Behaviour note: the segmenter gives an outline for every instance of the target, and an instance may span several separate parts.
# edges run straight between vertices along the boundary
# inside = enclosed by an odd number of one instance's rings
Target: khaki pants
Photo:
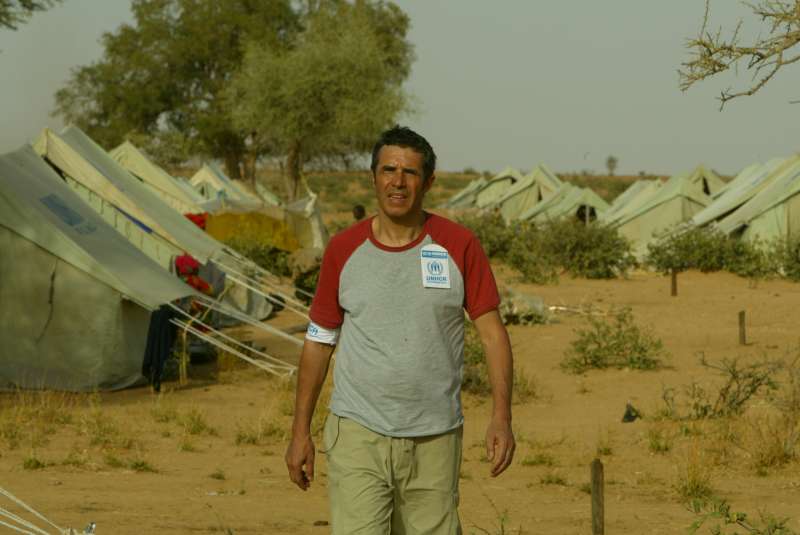
[[[461,529],[458,514],[458,482],[461,460],[462,428],[439,435],[417,438],[392,438],[372,432],[354,421],[331,414],[326,421],[322,449],[328,455],[328,475],[332,525],[332,534],[338,535],[461,535]]]

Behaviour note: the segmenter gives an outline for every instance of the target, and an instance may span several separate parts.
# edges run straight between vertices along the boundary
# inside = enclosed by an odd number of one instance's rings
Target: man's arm
[[[487,361],[493,400],[492,416],[486,434],[487,455],[492,464],[491,474],[494,478],[508,468],[513,458],[515,447],[515,442],[511,425],[511,401],[513,381],[513,361],[509,337],[497,310],[493,310],[475,319],[474,324],[480,337]]]
[[[294,417],[292,431],[292,437],[286,453],[285,458],[290,478],[300,489],[307,490],[314,478],[314,470],[315,450],[311,435],[311,423],[315,407],[326,376],[334,346],[316,342],[306,339],[304,344],[299,363]]]

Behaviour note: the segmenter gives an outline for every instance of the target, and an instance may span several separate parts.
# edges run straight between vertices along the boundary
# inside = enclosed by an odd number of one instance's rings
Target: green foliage
[[[486,362],[482,345],[479,337],[477,331],[471,323],[465,324],[464,347],[464,366],[462,382],[462,390],[474,394],[485,396],[491,394],[491,386],[488,375],[488,368]]]
[[[673,388],[663,388],[662,397],[665,407],[662,414],[668,418],[694,420],[720,418],[741,414],[752,397],[760,392],[777,390],[776,373],[785,366],[781,361],[765,360],[749,364],[742,364],[738,358],[730,359],[723,358],[720,363],[709,362],[704,355],[700,355],[700,364],[722,376],[723,381],[717,388],[715,393],[710,393],[698,383],[693,382],[683,388],[681,395]]]
[[[290,180],[287,186],[290,200],[298,196],[302,163],[309,159],[346,154],[367,152],[379,133],[394,123],[398,115],[408,109],[408,98],[401,87],[411,58],[411,46],[404,38],[408,25],[408,16],[391,4],[360,2],[352,5],[347,2],[323,2],[305,18],[306,28],[288,52],[253,41],[247,48],[241,72],[237,73],[226,93],[234,122],[241,131],[255,131],[273,143],[279,153],[286,154],[286,166]],[[387,39],[377,26],[378,21],[395,35],[394,39]]]
[[[293,275],[289,264],[290,253],[286,251],[267,245],[250,240],[238,238],[235,238],[225,241],[225,244],[251,260],[261,267],[276,275],[287,277]]]
[[[757,240],[750,242],[728,237],[716,230],[708,228],[693,228],[688,230],[667,235],[648,246],[647,263],[662,273],[677,272],[694,269],[704,272],[728,271],[743,277],[755,280],[781,275],[793,281],[800,281],[800,239],[779,240],[768,243]]]
[[[792,239],[782,240],[774,244],[773,252],[777,266],[781,273],[787,278],[795,282],[800,282],[800,237],[796,237]]]
[[[746,513],[734,511],[725,500],[701,498],[690,501],[689,510],[700,517],[689,528],[689,533],[694,534],[709,521],[717,523],[709,529],[712,535],[736,534],[740,528],[750,535],[797,535],[797,533],[788,526],[789,518],[779,518],[762,511],[758,521],[751,521]]]
[[[555,258],[557,264],[575,276],[593,279],[609,279],[623,274],[635,264],[628,242],[613,229],[599,224],[586,225],[573,219],[564,219],[546,223],[541,226],[541,230],[545,237],[546,251]]]
[[[61,0],[0,0],[0,29],[16,30],[19,26],[27,21],[35,12],[47,10]]]
[[[289,0],[273,0],[268,2],[199,0],[134,0],[131,5],[134,21],[102,36],[103,56],[97,62],[75,69],[66,85],[56,93],[56,113],[66,122],[78,125],[103,146],[110,148],[132,136],[152,154],[168,158],[159,160],[163,165],[184,161],[189,153],[224,159],[230,177],[239,178],[240,164],[254,164],[258,157],[268,152],[270,144],[255,131],[240,132],[231,123],[229,107],[221,96],[231,78],[241,67],[246,42],[257,42],[266,47],[284,50],[288,48],[300,30],[300,21]]]
[[[561,365],[564,370],[573,373],[582,373],[590,369],[624,368],[648,370],[657,368],[661,363],[663,345],[661,341],[635,324],[631,309],[626,307],[616,310],[609,321],[593,316],[588,317],[589,327],[577,330],[578,337],[571,344]]]
[[[489,257],[503,260],[520,272],[524,281],[542,284],[556,282],[560,271],[570,272],[573,276],[591,278],[612,278],[622,275],[635,265],[629,243],[613,229],[599,224],[586,225],[575,220],[567,219],[543,223],[517,222],[507,226],[498,213],[462,217],[459,221],[475,233]]]

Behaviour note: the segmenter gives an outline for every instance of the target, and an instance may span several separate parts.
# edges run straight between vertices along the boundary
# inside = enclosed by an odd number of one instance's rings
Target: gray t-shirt
[[[332,239],[325,253],[319,283],[310,314],[312,321],[326,328],[341,328],[334,371],[334,388],[330,409],[339,416],[349,418],[380,434],[399,437],[436,435],[458,427],[464,422],[459,398],[463,367],[464,309],[473,319],[495,309],[500,302],[488,259],[471,231],[442,217],[429,214],[418,240],[398,249],[380,244],[372,234],[371,219],[357,224]]]

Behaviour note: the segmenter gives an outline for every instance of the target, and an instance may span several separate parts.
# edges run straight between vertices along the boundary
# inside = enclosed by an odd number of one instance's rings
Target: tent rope
[[[173,307],[174,309],[184,315],[188,320],[188,322],[184,320],[174,320],[176,321],[191,326],[192,324],[196,324],[207,329],[211,332],[227,341],[232,343],[257,355],[279,367],[286,367],[295,368],[278,358],[248,346],[203,322],[192,316],[178,307]]]
[[[274,297],[243,281],[228,273],[227,278],[235,283],[240,285],[250,290],[266,299],[274,304],[278,304],[295,313],[308,321],[309,319],[307,312],[301,309],[300,310],[289,305],[288,301],[286,302],[281,302],[281,300]]]
[[[297,369],[293,366],[286,364],[281,367],[264,363],[245,355],[237,350],[202,332],[188,324],[179,320],[172,319],[172,322],[198,338],[207,342],[236,356],[257,367],[275,375],[282,377],[287,377],[293,375]]]
[[[8,491],[0,487],[0,494],[35,516],[48,524],[54,528],[60,533],[64,533],[68,531],[60,527],[51,521]],[[45,535],[48,535],[47,532],[33,526],[32,527]]]
[[[298,339],[291,335],[275,327],[261,322],[257,322],[247,315],[226,306],[216,303],[208,297],[201,296],[195,300],[200,304],[212,309],[220,313],[265,332],[278,336],[298,346],[303,347],[303,341]]]

